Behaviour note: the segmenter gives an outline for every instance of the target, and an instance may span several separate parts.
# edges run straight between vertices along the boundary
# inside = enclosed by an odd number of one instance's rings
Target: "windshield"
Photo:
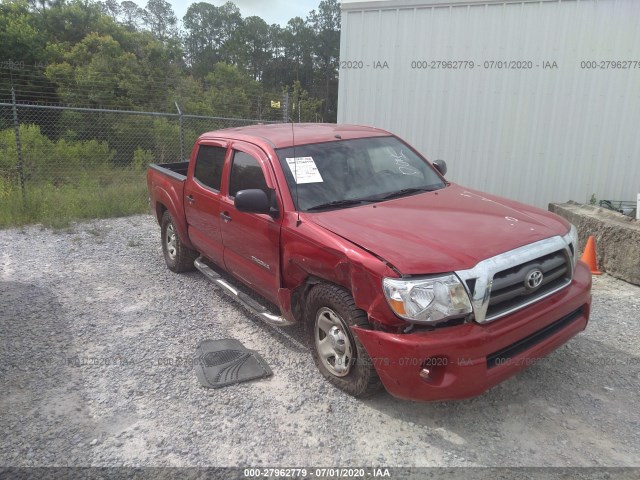
[[[278,149],[277,153],[296,207],[303,211],[317,211],[325,209],[342,208],[443,188],[445,184],[441,178],[427,162],[396,137],[390,136],[337,141],[297,146],[282,149]]]

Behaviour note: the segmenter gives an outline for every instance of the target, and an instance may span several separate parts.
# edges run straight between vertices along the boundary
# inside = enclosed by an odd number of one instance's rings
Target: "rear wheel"
[[[194,270],[194,261],[199,254],[183,245],[180,239],[173,219],[168,211],[165,211],[162,217],[161,224],[161,235],[164,258],[167,266],[171,271],[177,273]]]
[[[310,291],[307,300],[307,320],[312,326],[309,339],[312,345],[312,352],[315,363],[324,377],[335,386],[356,397],[367,397],[381,390],[381,383],[370,358],[360,341],[351,331],[350,327],[355,326],[365,327],[369,325],[366,313],[357,307],[349,292],[342,288],[331,284],[319,284]]]

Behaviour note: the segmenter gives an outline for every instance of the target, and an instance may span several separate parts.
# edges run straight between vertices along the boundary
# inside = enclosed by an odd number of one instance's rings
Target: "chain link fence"
[[[146,168],[149,163],[168,163],[187,159],[198,136],[206,131],[259,123],[274,123],[283,121],[281,110],[271,109],[259,118],[233,118],[221,116],[191,115],[181,110],[177,101],[175,112],[162,112],[80,107],[38,101],[38,96],[25,100],[20,95],[20,83],[7,72],[0,71],[0,226],[44,221],[50,224],[59,218],[64,223],[73,218],[88,218],[124,215],[144,211],[147,203]]]

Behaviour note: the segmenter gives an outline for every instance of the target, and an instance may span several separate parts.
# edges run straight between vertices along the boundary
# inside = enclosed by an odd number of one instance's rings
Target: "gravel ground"
[[[79,223],[66,231],[56,232],[36,227],[0,231],[0,329],[0,396],[0,465],[7,466],[316,466],[640,466],[640,410],[637,406],[640,389],[640,288],[606,276],[594,278],[594,304],[589,328],[548,358],[477,398],[458,402],[424,404],[400,401],[384,393],[365,401],[348,397],[321,379],[305,346],[300,327],[286,330],[267,326],[220,293],[197,272],[177,276],[163,266],[158,227],[149,215]],[[237,338],[249,348],[259,351],[275,373],[269,378],[212,391],[201,387],[188,361],[199,343],[206,338]],[[94,359],[111,365],[76,365],[69,359]]]

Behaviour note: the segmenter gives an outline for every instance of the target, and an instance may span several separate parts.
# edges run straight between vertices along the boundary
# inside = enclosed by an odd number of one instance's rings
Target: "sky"
[[[262,18],[269,24],[277,23],[284,27],[290,19],[298,16],[305,19],[310,11],[318,8],[320,0],[232,0],[234,4],[238,6],[244,19],[250,16],[258,16]],[[198,3],[196,2],[187,2],[176,0],[168,0],[172,5],[177,17],[181,21],[191,3]],[[224,4],[226,0],[213,0],[208,2],[216,6],[220,6]],[[144,7],[146,4],[146,0],[134,0],[138,5]]]

